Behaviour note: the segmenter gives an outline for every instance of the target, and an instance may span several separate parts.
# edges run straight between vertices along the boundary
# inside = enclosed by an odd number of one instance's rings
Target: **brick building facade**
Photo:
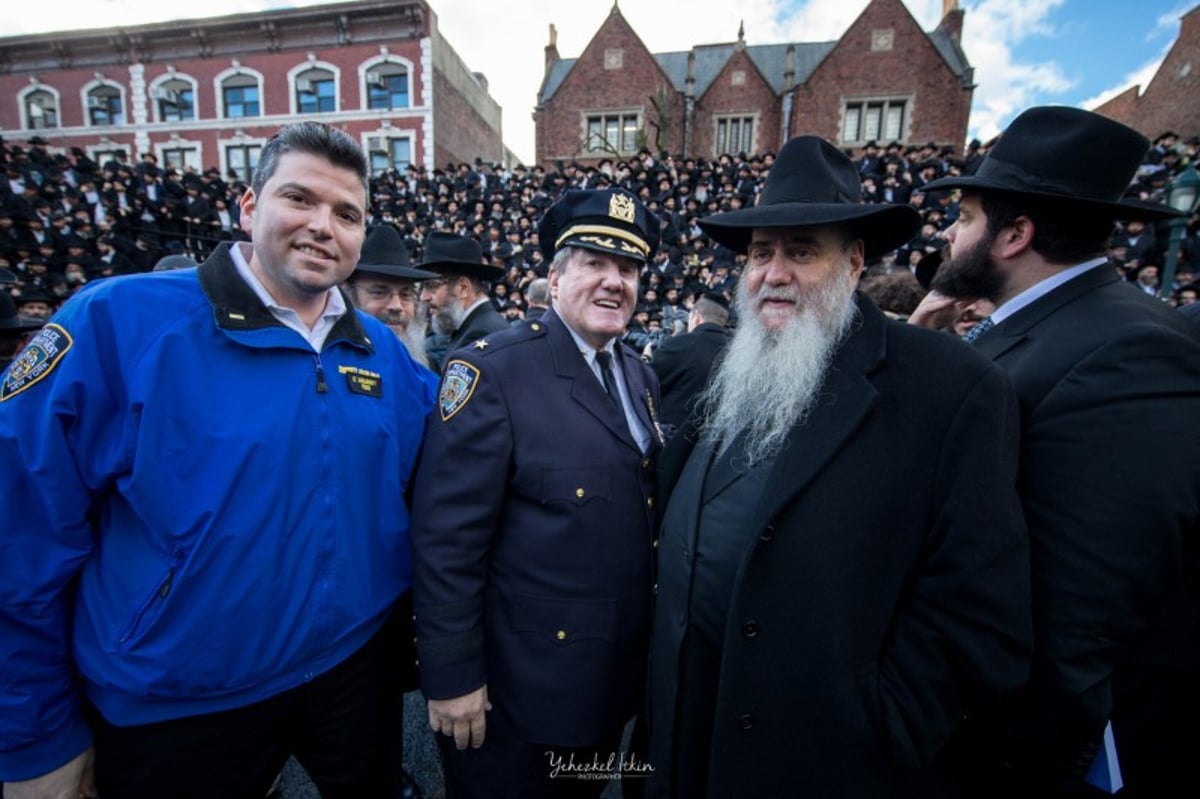
[[[1200,134],[1200,31],[1200,6],[1196,6],[1181,17],[1180,34],[1145,89],[1135,85],[1096,108],[1096,112],[1134,128],[1152,139],[1167,131],[1172,131],[1186,138]]]
[[[216,167],[247,179],[267,138],[285,123],[314,118],[344,128],[369,151],[374,171],[416,163],[427,166],[483,158],[497,162],[504,157],[500,107],[488,93],[486,78],[470,71],[438,31],[436,16],[425,0],[362,0],[350,3],[116,28],[0,38],[0,134],[9,142],[27,141],[36,135],[47,141],[52,152],[78,146],[100,163],[120,149],[130,154],[154,153],[162,165]]]
[[[698,45],[685,52],[651,53],[614,3],[611,13],[577,59],[560,58],[553,26],[546,52],[545,73],[535,109],[536,159],[543,165],[562,158],[591,164],[605,157],[631,155],[641,148],[707,157],[736,152],[757,153],[777,150],[786,139],[803,134],[817,134],[845,148],[860,148],[867,140],[963,145],[974,87],[972,70],[960,46],[963,12],[954,0],[944,0],[943,18],[934,32],[923,31],[901,0],[872,0],[838,41],[748,46],[741,31],[734,43]]]

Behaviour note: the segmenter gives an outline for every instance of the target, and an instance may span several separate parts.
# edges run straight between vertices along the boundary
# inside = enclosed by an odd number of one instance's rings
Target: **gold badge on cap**
[[[633,224],[635,220],[635,210],[634,201],[631,196],[618,193],[614,193],[610,198],[609,217],[628,223]]]

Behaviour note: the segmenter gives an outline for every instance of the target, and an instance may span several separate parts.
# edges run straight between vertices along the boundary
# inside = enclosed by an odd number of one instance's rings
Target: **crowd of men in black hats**
[[[642,274],[640,303],[626,340],[645,353],[684,325],[691,303],[705,292],[731,296],[743,259],[716,244],[700,230],[697,221],[710,214],[754,205],[775,155],[724,154],[714,160],[642,151],[634,158],[602,160],[593,166],[559,161],[551,168],[517,165],[510,169],[478,160],[428,170],[417,165],[387,170],[373,179],[370,225],[393,224],[416,259],[429,232],[438,230],[476,237],[490,263],[505,270],[491,287],[495,307],[511,322],[525,317],[528,284],[547,271],[537,242],[537,223],[544,211],[568,188],[623,187],[638,195],[661,220],[663,247]],[[152,153],[133,161],[122,150],[98,164],[79,148],[56,154],[36,135],[24,145],[0,143],[0,161],[7,175],[0,183],[0,267],[13,271],[18,281],[10,289],[23,314],[45,315],[90,280],[148,270],[169,254],[202,260],[221,241],[242,239],[238,201],[247,185],[237,174],[160,165]],[[991,144],[973,140],[962,155],[949,145],[868,142],[854,154],[865,202],[907,204],[920,211],[924,224],[913,241],[878,260],[869,268],[864,288],[887,310],[903,316],[918,303],[924,290],[910,276],[920,258],[945,247],[943,232],[957,217],[957,204],[951,191],[921,191],[930,181],[974,172]],[[1167,241],[1166,233],[1137,222],[1117,226],[1110,255],[1124,267],[1129,280],[1148,294],[1157,294]],[[1168,131],[1157,138],[1129,195],[1163,202],[1170,180],[1200,156],[1200,137],[1185,139]],[[1196,269],[1200,268],[1200,235],[1194,218],[1180,251],[1171,296],[1176,305],[1197,300]]]

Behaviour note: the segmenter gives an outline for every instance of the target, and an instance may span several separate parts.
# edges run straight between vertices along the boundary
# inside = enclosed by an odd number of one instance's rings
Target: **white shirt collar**
[[[1078,276],[1094,268],[1098,268],[1108,263],[1108,258],[1101,256],[1061,271],[1029,287],[995,309],[990,316],[994,323],[998,324],[1051,291]]]

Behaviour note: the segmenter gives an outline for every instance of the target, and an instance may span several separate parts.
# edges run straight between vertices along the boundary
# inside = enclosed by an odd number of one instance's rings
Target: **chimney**
[[[951,39],[957,42],[961,42],[961,37],[964,12],[958,6],[957,0],[943,0],[943,16],[938,28],[947,32]]]
[[[549,42],[545,49],[545,58],[544,56],[545,71],[548,73],[552,67],[560,58],[557,48],[557,32],[556,27],[553,23],[549,23]]]
[[[784,92],[790,92],[794,86],[796,53],[796,49],[794,44],[789,44],[786,53],[784,80]]]
[[[694,50],[689,50],[687,60],[686,85],[685,96],[689,98],[694,97],[695,73],[695,54]]]

